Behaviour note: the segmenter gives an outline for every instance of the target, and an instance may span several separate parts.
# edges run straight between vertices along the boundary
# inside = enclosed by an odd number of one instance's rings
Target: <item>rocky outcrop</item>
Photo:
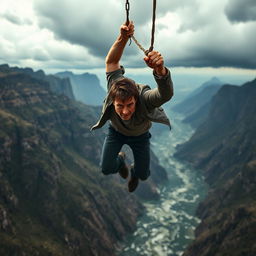
[[[207,197],[200,205],[197,212],[202,221],[196,231],[196,238],[184,254],[184,256],[192,256],[196,255],[205,256],[234,255],[239,256],[244,255],[248,256],[256,254],[255,238],[254,234],[256,230],[256,189],[255,185],[256,179],[256,139],[255,135],[256,125],[256,119],[255,115],[256,109],[256,79],[247,83],[240,87],[228,85],[223,86],[213,99],[210,106],[210,111],[208,116],[204,123],[197,129],[195,133],[189,141],[180,147],[176,156],[188,160],[196,167],[202,170],[210,187],[210,191]]]
[[[95,106],[102,105],[103,101],[105,97],[106,93],[102,87],[101,88],[100,82],[97,76],[93,74],[88,73],[80,74],[75,74],[71,72],[65,71],[67,72],[60,72],[56,74],[54,74],[58,77],[63,78],[70,79],[76,100],[80,101],[86,104]]]

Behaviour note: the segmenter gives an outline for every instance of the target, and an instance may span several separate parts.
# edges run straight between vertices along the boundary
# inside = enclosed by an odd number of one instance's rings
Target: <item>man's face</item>
[[[116,113],[119,115],[122,120],[130,120],[132,116],[135,111],[136,105],[136,101],[134,97],[132,97],[128,99],[123,101],[117,98],[113,102]]]

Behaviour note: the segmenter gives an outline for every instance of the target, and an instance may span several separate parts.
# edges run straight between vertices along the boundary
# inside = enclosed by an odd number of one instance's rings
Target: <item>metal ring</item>
[[[129,12],[130,7],[130,3],[128,1],[125,6],[127,12],[128,10]]]

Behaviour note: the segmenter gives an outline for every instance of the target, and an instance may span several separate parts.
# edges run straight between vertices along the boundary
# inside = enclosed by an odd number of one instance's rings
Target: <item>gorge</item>
[[[238,86],[230,85],[218,86],[203,105],[193,113],[204,113],[203,118],[192,124],[194,131],[186,124],[194,120],[188,118],[185,124],[181,122],[182,116],[176,113],[170,112],[173,123],[173,132],[155,129],[152,141],[152,176],[148,182],[143,183],[135,194],[128,194],[126,185],[118,176],[106,177],[99,172],[98,164],[105,129],[92,134],[89,127],[95,123],[101,108],[83,104],[74,100],[70,79],[45,75],[43,71],[38,72],[28,69],[11,68],[7,65],[0,65],[0,254],[9,256],[18,255],[51,255],[55,256],[96,255],[119,255],[217,256],[254,256],[256,252],[255,240],[256,222],[256,117],[256,80]],[[208,194],[204,183],[203,176],[209,187]],[[207,102],[207,112],[202,112],[204,107]]]

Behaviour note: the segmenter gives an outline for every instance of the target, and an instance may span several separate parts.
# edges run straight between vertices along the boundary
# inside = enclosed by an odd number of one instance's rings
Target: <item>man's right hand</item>
[[[121,25],[120,30],[121,36],[126,39],[127,39],[132,36],[133,36],[134,32],[134,26],[133,21],[130,21],[128,25],[126,24]]]
[[[156,51],[152,50],[154,51],[149,52],[147,56],[144,57],[144,60],[148,67],[154,69],[155,73],[162,76],[166,75],[166,70],[164,64],[164,59],[160,52]]]

